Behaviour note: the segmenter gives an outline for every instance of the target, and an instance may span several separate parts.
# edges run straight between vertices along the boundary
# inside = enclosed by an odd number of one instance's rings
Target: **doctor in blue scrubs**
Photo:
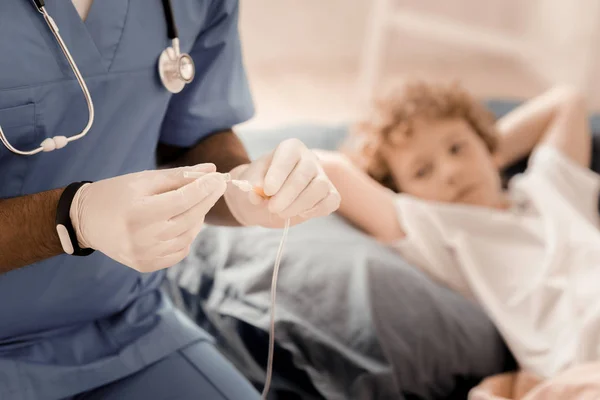
[[[214,348],[212,338],[178,310],[162,290],[166,269],[183,259],[204,223],[239,226],[258,225],[280,229],[288,218],[294,224],[335,211],[340,197],[323,172],[314,154],[297,140],[286,141],[257,160],[251,161],[231,128],[253,116],[253,106],[243,65],[237,27],[240,4],[235,0],[176,0],[172,2],[157,0],[1,0],[0,5],[0,313],[0,400],[78,399],[254,399],[260,395]],[[263,187],[268,199],[236,189],[216,170]],[[187,170],[197,172],[194,178],[182,174]]]

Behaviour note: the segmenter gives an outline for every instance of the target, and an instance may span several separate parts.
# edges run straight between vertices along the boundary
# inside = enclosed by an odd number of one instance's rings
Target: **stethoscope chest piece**
[[[195,66],[192,58],[187,53],[180,53],[178,39],[173,39],[173,46],[165,49],[160,55],[158,63],[158,71],[162,83],[167,90],[172,93],[178,93],[182,91],[185,85],[193,81],[195,74]]]

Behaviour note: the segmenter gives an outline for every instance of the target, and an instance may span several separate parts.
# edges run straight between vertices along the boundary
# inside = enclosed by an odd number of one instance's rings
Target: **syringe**
[[[249,182],[245,180],[240,180],[232,179],[230,173],[221,173],[225,176],[225,181],[234,185],[244,192],[248,192],[252,191],[262,197],[266,199],[270,198],[270,196],[267,196],[262,188],[254,186]],[[184,177],[196,179],[206,175],[206,173],[189,171],[184,171],[183,173]]]

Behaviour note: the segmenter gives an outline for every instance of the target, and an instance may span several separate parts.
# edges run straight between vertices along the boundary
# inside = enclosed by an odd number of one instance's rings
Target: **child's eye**
[[[454,155],[459,153],[464,147],[463,143],[456,143],[452,145],[450,149],[450,153]]]
[[[430,172],[432,167],[430,166],[432,165],[425,165],[421,167],[415,172],[415,178],[417,179],[421,179],[426,177]]]

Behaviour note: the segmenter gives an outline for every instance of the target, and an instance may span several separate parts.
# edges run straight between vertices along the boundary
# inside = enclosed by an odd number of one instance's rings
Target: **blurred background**
[[[262,128],[298,122],[320,122],[327,123],[348,122],[356,117],[374,92],[397,78],[420,77],[439,79],[456,79],[480,98],[497,98],[524,99],[537,94],[556,83],[570,83],[584,90],[593,110],[600,110],[600,0],[288,0],[247,0],[241,3],[240,29],[248,73],[256,104],[256,117],[241,127]]]

